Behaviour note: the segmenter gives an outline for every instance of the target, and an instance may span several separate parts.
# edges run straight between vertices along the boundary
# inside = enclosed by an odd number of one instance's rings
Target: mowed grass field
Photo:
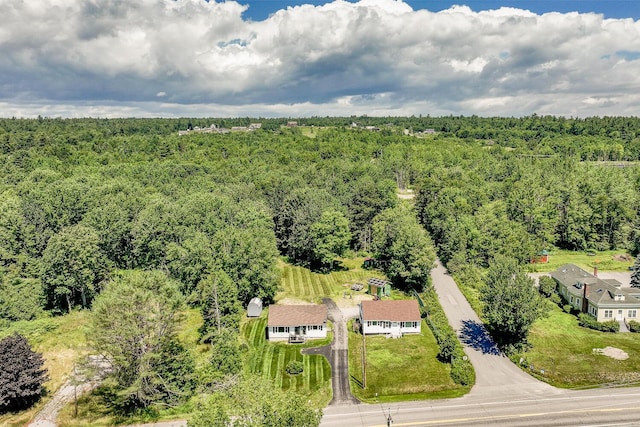
[[[423,320],[420,334],[409,335],[396,339],[391,339],[384,336],[366,336],[366,388],[363,388],[362,361],[362,335],[349,328],[349,372],[351,379],[351,391],[358,398],[369,403],[457,397],[469,392],[469,387],[463,387],[455,384],[449,376],[450,366],[437,360],[438,346],[431,331]]]
[[[366,292],[366,284],[368,279],[372,277],[385,278],[379,270],[366,270],[362,268],[363,258],[356,258],[341,261],[345,269],[341,271],[334,271],[324,274],[314,272],[306,268],[289,264],[281,261],[279,265],[281,272],[281,284],[280,291],[276,297],[276,301],[288,298],[303,300],[311,302],[318,302],[325,297],[342,296],[344,292],[351,292],[351,284],[361,283],[365,286],[360,293]]]
[[[592,271],[594,266],[597,266],[600,271],[628,271],[634,260],[628,253],[622,250],[614,251],[595,251],[590,254],[585,251],[572,251],[555,249],[550,252],[549,262],[544,264],[530,264],[529,269],[534,272],[550,272],[555,270],[562,265],[570,263],[578,266],[588,271]]]
[[[567,388],[587,387],[614,383],[619,384],[640,383],[640,334],[630,333],[606,333],[580,327],[575,316],[565,313],[555,305],[546,317],[537,321],[531,331],[529,337],[531,348],[525,353],[512,357],[517,364],[522,356],[524,368],[531,372],[527,367],[533,364],[535,375],[555,386]],[[594,353],[594,349],[603,349],[609,346],[623,350],[630,357],[625,360],[618,360],[605,355]],[[544,375],[539,372],[544,369]]]
[[[273,343],[268,341],[265,336],[267,321],[266,310],[260,318],[247,320],[242,325],[242,335],[250,348],[246,368],[249,372],[258,373],[273,380],[275,384],[285,390],[291,389],[308,397],[314,407],[320,408],[326,406],[331,399],[332,394],[331,387],[331,371],[330,366],[326,358],[320,355],[301,355],[301,349],[329,344],[331,340],[331,336],[323,340],[315,340],[303,345],[293,345],[282,343]],[[287,364],[293,360],[301,361],[304,366],[303,373],[296,375],[289,375],[286,371]]]

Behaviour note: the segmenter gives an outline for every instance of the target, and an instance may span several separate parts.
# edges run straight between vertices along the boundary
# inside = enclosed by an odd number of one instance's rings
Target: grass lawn
[[[331,297],[342,296],[344,292],[353,292],[350,288],[353,283],[363,283],[364,289],[358,293],[366,292],[366,284],[368,279],[372,277],[385,278],[379,270],[366,270],[362,268],[363,258],[355,258],[353,259],[341,259],[344,271],[334,271],[324,274],[314,272],[306,268],[293,265],[280,261],[279,265],[281,272],[281,284],[280,291],[276,296],[276,300],[281,300],[287,298],[300,299],[312,302],[319,302],[324,297]]]
[[[249,348],[248,357],[246,368],[249,372],[260,373],[264,376],[270,378],[284,390],[292,389],[301,394],[307,396],[314,408],[321,408],[326,406],[331,399],[332,394],[331,383],[331,371],[329,363],[325,357],[320,355],[302,355],[300,349],[330,344],[332,337],[331,333],[326,339],[310,341],[303,345],[280,343],[273,343],[266,340],[265,331],[267,320],[266,309],[260,318],[247,320],[241,326],[242,330],[241,334],[244,338]],[[303,361],[304,371],[297,375],[289,375],[285,370],[288,363],[293,360]]]
[[[628,271],[629,267],[633,265],[633,258],[625,250],[611,251],[599,251],[593,252],[591,256],[585,251],[572,251],[555,249],[550,252],[549,263],[543,264],[530,264],[529,269],[534,272],[550,272],[555,270],[562,265],[569,263],[575,264],[587,271],[593,271],[593,267],[597,266],[600,271]],[[627,261],[616,259],[613,256],[628,256],[632,261]]]
[[[631,333],[604,333],[580,327],[575,316],[566,313],[554,306],[547,317],[537,321],[534,325],[529,337],[532,348],[524,354],[517,355],[513,358],[517,363],[521,357],[525,359],[524,366],[533,365],[537,376],[555,386],[568,388],[596,386],[601,384],[618,383],[640,383],[640,358],[636,356],[640,353],[640,335]],[[617,360],[604,355],[594,354],[593,348],[618,347],[630,356],[625,360]],[[540,375],[540,369],[544,369],[544,375]]]
[[[448,365],[437,360],[438,347],[435,338],[426,324],[422,322],[422,334],[408,335],[398,339],[389,339],[384,336],[366,336],[366,390],[362,386],[362,334],[353,332],[349,326],[349,372],[351,379],[351,391],[357,398],[370,403],[458,397],[468,392],[469,388],[456,385],[450,378]]]

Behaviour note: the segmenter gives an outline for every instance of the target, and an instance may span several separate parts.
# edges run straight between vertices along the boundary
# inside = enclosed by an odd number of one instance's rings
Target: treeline
[[[272,302],[278,287],[277,257],[322,271],[334,268],[336,257],[355,252],[376,256],[395,288],[421,291],[428,283],[434,256],[432,237],[440,255],[452,271],[487,266],[501,253],[525,262],[541,250],[557,247],[579,250],[621,248],[639,250],[638,168],[631,163],[622,168],[585,161],[586,140],[622,154],[615,157],[633,159],[640,120],[627,118],[567,119],[534,116],[525,118],[432,117],[386,118],[301,118],[297,122],[314,127],[284,127],[287,119],[1,119],[0,129],[0,323],[65,313],[77,307],[91,307],[97,298],[96,320],[115,330],[116,312],[122,320],[140,310],[152,316],[159,308],[176,317],[187,303],[199,308],[205,321],[199,337],[210,346],[211,373],[192,380],[189,371],[169,382],[182,392],[156,384],[149,388],[145,378],[171,374],[156,362],[188,360],[171,327],[158,337],[147,325],[167,320],[162,316],[140,323],[140,334],[152,334],[143,353],[136,346],[103,347],[144,357],[132,363],[123,352],[118,388],[132,392],[116,400],[124,407],[148,405],[150,395],[171,400],[223,375],[237,375],[242,365],[237,336],[241,310],[254,295]],[[264,123],[260,130],[244,133],[178,135],[177,131],[192,126],[243,126],[253,122]],[[416,189],[415,209],[398,200],[396,190]],[[415,135],[423,129],[435,129],[436,134]],[[134,372],[126,371],[125,366],[147,367]],[[117,298],[120,294],[131,295],[125,304]],[[97,322],[94,337],[103,336]],[[382,131],[363,129],[371,124]],[[124,329],[122,337],[136,330]],[[187,361],[179,366],[192,369]]]

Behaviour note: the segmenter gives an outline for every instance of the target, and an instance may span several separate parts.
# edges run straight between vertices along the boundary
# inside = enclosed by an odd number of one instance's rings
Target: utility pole
[[[363,385],[363,389],[366,389],[366,343],[364,329],[362,332],[363,339],[362,342],[362,375],[363,379],[362,383]]]

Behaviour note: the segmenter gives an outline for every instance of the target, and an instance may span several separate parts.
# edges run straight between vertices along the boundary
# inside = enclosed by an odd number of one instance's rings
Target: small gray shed
[[[256,298],[251,299],[248,305],[247,312],[247,316],[250,317],[258,317],[261,315],[263,308],[263,304],[262,300],[258,297],[254,297]]]

